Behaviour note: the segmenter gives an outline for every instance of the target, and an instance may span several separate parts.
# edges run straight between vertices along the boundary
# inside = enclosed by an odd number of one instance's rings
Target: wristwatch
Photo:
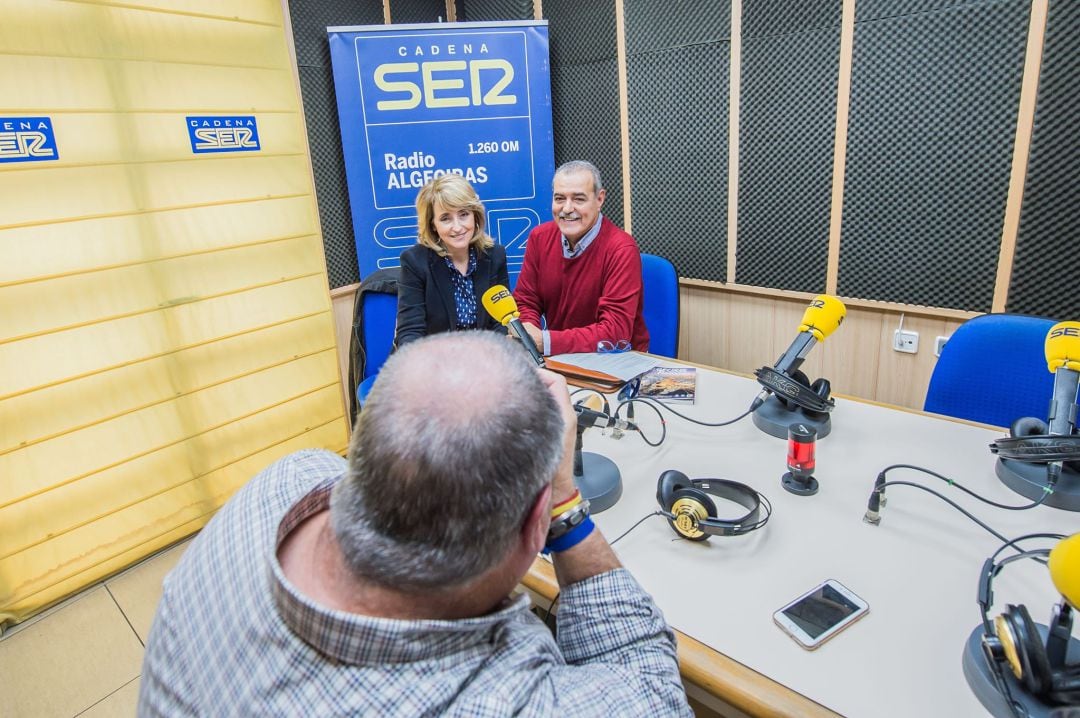
[[[557,517],[552,519],[546,541],[550,542],[566,534],[580,524],[588,517],[590,504],[588,500],[582,498],[582,500]]]

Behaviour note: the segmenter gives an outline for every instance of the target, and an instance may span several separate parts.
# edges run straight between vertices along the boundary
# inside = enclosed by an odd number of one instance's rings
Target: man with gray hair
[[[619,564],[574,487],[571,468],[576,419],[562,378],[531,366],[525,354],[487,331],[432,335],[403,347],[385,364],[359,418],[346,462],[331,452],[309,449],[279,460],[246,485],[212,519],[167,578],[146,648],[139,700],[139,715],[422,715],[499,716],[690,715],[678,673],[674,637],[651,598]],[[562,594],[557,639],[530,611],[527,597],[510,595],[542,548],[551,552]]]
[[[649,335],[643,317],[642,274],[640,252],[633,238],[602,215],[600,211],[606,196],[598,169],[588,161],[571,161],[560,166],[554,174],[552,211],[554,219],[533,229],[527,241],[523,266],[514,293],[524,326],[537,346],[546,354],[632,349],[648,351]],[[546,321],[546,328],[541,331],[541,317]]]

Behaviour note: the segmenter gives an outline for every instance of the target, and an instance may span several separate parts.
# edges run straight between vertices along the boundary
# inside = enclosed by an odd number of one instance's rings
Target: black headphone
[[[1044,645],[1035,623],[1024,605],[1007,604],[1005,610],[991,621],[989,613],[993,600],[992,581],[1005,565],[1015,560],[1048,556],[1049,549],[1026,551],[996,562],[998,554],[1016,541],[1007,543],[985,561],[981,571],[978,596],[984,632],[981,641],[985,659],[992,672],[997,688],[1015,716],[1022,716],[1021,708],[1013,698],[1003,669],[1006,665],[1027,693],[1044,701],[1057,705],[1077,705],[1080,701],[1080,664],[1066,664],[1066,658],[1072,626],[1072,609],[1064,600],[1055,609]]]
[[[1033,463],[1045,463],[1057,461],[1068,462],[1080,462],[1080,435],[1048,435],[1048,424],[1042,420],[1034,417],[1023,417],[1014,421],[1010,427],[1010,437],[995,440],[990,446],[990,451],[1001,458]],[[1080,470],[1080,466],[1072,466],[1075,470]]]
[[[758,382],[790,410],[800,407],[808,411],[818,413],[828,413],[834,408],[835,403],[831,396],[831,384],[827,378],[818,378],[811,384],[806,374],[799,370],[793,371],[790,375],[777,371],[771,367],[762,367],[754,372]]]
[[[675,470],[667,470],[660,475],[657,485],[657,500],[670,524],[678,535],[691,541],[705,541],[710,535],[725,536],[735,536],[745,534],[764,526],[771,515],[772,507],[767,498],[750,487],[734,481],[719,479],[701,479],[691,480],[682,472]],[[740,504],[749,511],[737,519],[717,519],[717,509],[709,494]]]

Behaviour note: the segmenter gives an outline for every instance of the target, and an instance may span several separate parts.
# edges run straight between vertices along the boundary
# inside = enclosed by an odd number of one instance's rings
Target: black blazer
[[[400,256],[401,272],[398,287],[398,308],[395,341],[397,348],[426,335],[456,330],[457,317],[450,271],[442,257],[427,247],[418,244],[404,250]],[[509,282],[505,250],[501,245],[496,244],[486,251],[478,251],[477,266],[473,275],[473,285],[477,306],[477,328],[505,333],[505,329],[488,314],[482,305],[481,296],[492,286],[498,284],[509,287]]]

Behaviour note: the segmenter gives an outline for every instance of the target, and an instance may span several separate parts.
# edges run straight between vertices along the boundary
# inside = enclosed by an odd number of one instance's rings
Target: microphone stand
[[[817,439],[823,439],[831,433],[831,419],[829,413],[814,412],[801,407],[790,409],[782,402],[771,394],[752,415],[752,421],[758,429],[776,438],[787,439],[789,427],[793,424],[800,424],[813,427],[817,433]]]
[[[622,490],[621,474],[617,466],[611,459],[592,452],[583,452],[583,433],[589,427],[578,422],[574,453],[574,480],[583,497],[590,502],[590,513],[594,514],[606,510],[615,504],[621,496]]]
[[[752,416],[753,423],[761,431],[777,438],[787,439],[789,426],[799,424],[813,429],[818,440],[823,439],[831,433],[831,420],[829,411],[814,411],[803,405],[810,399],[822,401],[809,387],[792,377],[793,368],[783,372],[766,366],[755,372],[759,382],[764,388],[762,395],[769,394],[762,400],[755,400],[755,407]],[[778,393],[789,397],[786,403],[778,398]],[[789,404],[794,404],[794,408],[789,408]]]
[[[995,669],[988,664],[982,645],[985,628],[981,622],[972,630],[965,642],[962,655],[962,671],[968,685],[985,709],[995,718],[1012,718],[1017,714],[1009,705],[1001,690],[1001,684],[1005,684],[1013,700],[1018,703],[1029,718],[1049,718],[1055,706],[1039,697],[1031,694],[1006,666],[998,666],[999,671],[995,676]],[[1066,647],[1068,658],[1074,661],[1080,656],[1080,640],[1071,637]],[[1036,634],[1033,638],[1046,645],[1048,634],[1053,628],[1040,623],[1035,623]]]

